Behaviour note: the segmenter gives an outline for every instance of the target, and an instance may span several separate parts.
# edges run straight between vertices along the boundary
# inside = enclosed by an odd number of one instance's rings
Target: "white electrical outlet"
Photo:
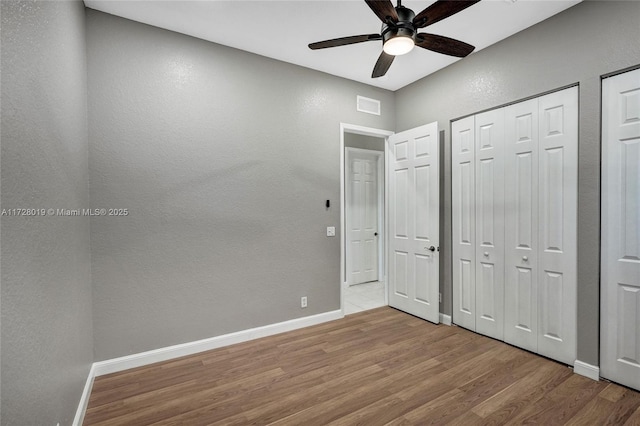
[[[301,298],[301,308],[306,308],[307,306],[307,298],[308,297],[304,296],[302,297]]]
[[[326,233],[327,237],[332,237],[336,235],[335,232],[335,227],[331,226],[329,227],[327,227]]]

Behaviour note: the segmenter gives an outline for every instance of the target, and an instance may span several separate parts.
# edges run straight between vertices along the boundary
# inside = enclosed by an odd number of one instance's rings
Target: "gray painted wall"
[[[89,182],[92,208],[128,208],[129,216],[95,218],[90,228],[87,218],[1,218],[1,318],[2,424],[70,424],[96,348],[96,361],[331,310],[339,308],[339,238],[325,238],[325,226],[339,225],[339,121],[386,129],[403,130],[436,120],[444,131],[444,167],[443,312],[451,312],[450,210],[450,120],[574,83],[580,83],[580,106],[578,358],[592,364],[598,364],[599,252],[600,75],[640,64],[640,2],[586,2],[393,94],[385,91],[89,10],[89,161],[87,151],[86,72],[84,11],[80,2],[2,2],[2,132],[0,205],[4,208],[83,208],[89,204]],[[357,94],[382,100],[382,117],[355,112]],[[301,295],[309,296],[309,309],[298,308]],[[323,206],[326,199],[335,200],[328,212]]]
[[[599,338],[599,274],[600,166],[600,92],[602,75],[640,64],[640,2],[632,1],[586,1],[572,8],[426,78],[396,92],[397,114],[397,130],[403,130],[437,120],[440,128],[445,129],[444,192],[443,200],[445,208],[444,223],[445,239],[442,245],[445,267],[442,273],[443,311],[451,314],[452,295],[451,272],[451,237],[450,120],[478,112],[575,83],[580,84],[578,222],[578,359],[598,366]]]
[[[369,136],[351,133],[345,133],[344,138],[344,143],[345,147],[374,150],[377,151],[384,151],[385,139]]]
[[[1,220],[1,314],[2,425],[71,425],[93,358],[90,265],[90,238],[88,217],[17,217],[3,216]],[[3,209],[26,208],[87,208],[89,204],[88,191],[87,94],[86,70],[85,15],[82,2],[33,2],[1,1],[2,18],[1,137],[1,203]]]
[[[128,217],[95,217],[91,224],[95,359],[101,360],[339,309],[340,237],[326,238],[326,226],[339,226],[340,122],[385,129],[395,129],[395,106],[393,93],[87,9],[88,28],[90,189],[92,208],[128,208]],[[356,94],[382,100],[381,117],[356,112]],[[308,296],[309,308],[300,309],[300,296]],[[326,198],[333,201],[330,210],[324,208]]]

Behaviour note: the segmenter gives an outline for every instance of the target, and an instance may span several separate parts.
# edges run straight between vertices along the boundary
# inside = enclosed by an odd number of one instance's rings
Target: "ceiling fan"
[[[408,53],[416,46],[451,56],[466,57],[476,48],[464,42],[443,36],[425,33],[417,33],[421,29],[453,15],[476,3],[481,0],[438,0],[416,15],[412,10],[401,5],[401,0],[396,1],[398,6],[394,7],[390,0],[364,0],[382,22],[381,34],[369,34],[344,37],[317,42],[309,44],[310,49],[315,50],[377,40],[383,40],[383,50],[374,67],[371,78],[384,77],[396,56]]]

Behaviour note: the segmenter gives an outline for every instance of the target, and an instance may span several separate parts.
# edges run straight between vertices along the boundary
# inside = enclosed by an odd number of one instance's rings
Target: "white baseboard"
[[[578,360],[574,361],[574,373],[581,375],[596,381],[599,381],[599,366],[594,366]]]
[[[171,346],[94,363],[95,371],[95,376],[99,376],[176,358],[222,347],[255,339],[293,330],[343,318],[343,310],[337,310],[306,317],[294,319],[278,323],[232,333],[187,343]]]
[[[445,325],[450,326],[452,325],[452,319],[450,315],[442,314],[444,313],[439,313],[439,319],[440,323]]]
[[[73,426],[81,426],[83,422],[95,377],[176,358],[222,347],[255,339],[265,337],[330,321],[339,319],[344,317],[342,310],[337,310],[306,317],[294,319],[278,323],[196,341],[167,347],[113,359],[93,363],[88,376],[73,422]]]
[[[95,364],[93,364],[90,369],[86,383],[73,421],[72,426],[82,426],[84,419],[90,396],[95,376]]]

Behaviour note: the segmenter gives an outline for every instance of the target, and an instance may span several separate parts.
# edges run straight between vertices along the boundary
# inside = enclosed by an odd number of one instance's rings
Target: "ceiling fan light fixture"
[[[389,55],[397,56],[402,55],[410,52],[414,48],[415,44],[414,39],[408,36],[400,36],[400,35],[387,39],[383,46],[383,51]]]
[[[438,0],[428,6],[417,15],[409,8],[402,6],[401,0],[397,0],[397,4],[395,8],[391,0],[364,0],[369,7],[382,22],[380,34],[367,34],[337,38],[309,44],[309,48],[313,50],[347,45],[377,40],[381,40],[383,45],[383,51],[379,56],[372,71],[371,78],[379,78],[386,74],[395,57],[409,53],[415,46],[443,54],[462,58],[470,54],[474,50],[474,46],[464,42],[447,37],[433,34],[418,33],[418,30],[449,17],[480,1],[481,0]],[[502,0],[506,1],[519,1],[517,0]]]

